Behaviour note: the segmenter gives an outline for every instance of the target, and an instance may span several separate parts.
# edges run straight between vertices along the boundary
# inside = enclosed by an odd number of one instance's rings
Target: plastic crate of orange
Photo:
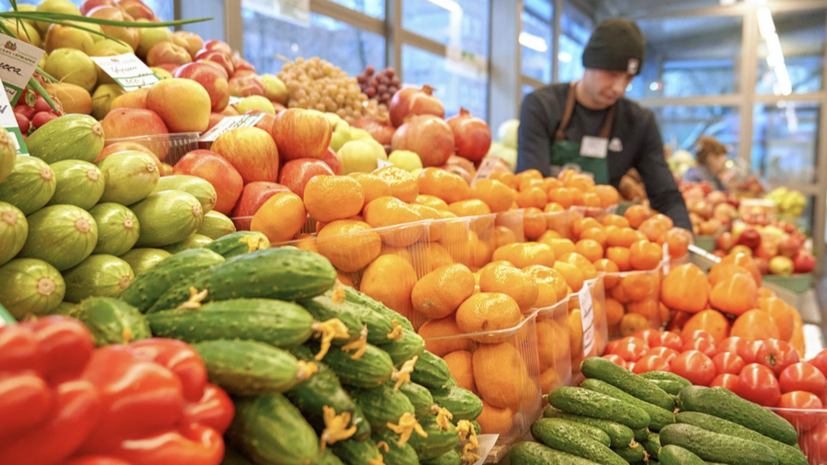
[[[579,374],[581,362],[590,356],[598,356],[602,354],[608,342],[609,335],[605,309],[606,303],[603,278],[599,277],[585,282],[582,288],[568,297],[568,320],[571,355],[571,366],[573,374]]]
[[[605,273],[603,276],[606,295],[605,307],[610,339],[626,337],[641,329],[650,328],[658,329],[667,323],[669,316],[669,309],[660,302],[660,289],[663,276],[664,263],[653,270],[632,271],[612,273]]]

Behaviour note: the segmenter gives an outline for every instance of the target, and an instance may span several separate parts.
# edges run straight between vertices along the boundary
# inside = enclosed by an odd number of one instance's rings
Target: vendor
[[[593,174],[596,183],[619,186],[622,177],[631,168],[636,168],[641,176],[652,208],[670,217],[676,226],[692,230],[686,206],[665,160],[660,132],[652,112],[623,97],[631,81],[640,71],[644,55],[644,36],[634,21],[618,18],[602,22],[595,30],[584,51],[582,59],[585,70],[582,80],[576,82],[546,86],[526,96],[521,108],[517,172],[535,168],[546,176],[557,175],[564,165],[578,165],[582,170]]]
[[[689,169],[683,177],[683,182],[688,183],[697,183],[704,182],[710,185],[713,189],[722,191],[727,190],[725,178],[729,178],[726,165],[728,151],[727,147],[712,136],[701,136],[696,143],[696,154],[697,166]]]

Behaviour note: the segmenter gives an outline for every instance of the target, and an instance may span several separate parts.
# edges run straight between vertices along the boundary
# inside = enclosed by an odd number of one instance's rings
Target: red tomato
[[[717,373],[722,374],[729,374],[738,375],[744,367],[745,365],[744,361],[736,354],[729,352],[721,352],[713,357],[713,362],[715,365]]]
[[[676,351],[680,351],[683,345],[683,343],[679,335],[673,332],[666,331],[661,333],[659,337],[658,344],[659,347],[666,347],[672,349]]]
[[[817,396],[809,392],[799,391],[792,391],[782,395],[777,405],[778,409],[815,410],[819,410],[823,408],[823,403]],[[799,432],[810,429],[819,422],[819,415],[807,412],[795,411],[785,411],[781,410],[775,412],[789,421]]]
[[[705,339],[710,341],[714,343],[715,341],[714,337],[706,331],[702,330],[695,330],[690,332],[681,334],[681,338],[684,344],[694,340],[701,339]]]
[[[613,350],[609,353],[622,357],[627,362],[637,362],[644,354],[649,349],[647,345],[638,339],[636,340],[640,342],[632,341],[619,344],[613,348]]]
[[[779,377],[779,381],[782,393],[787,393],[793,391],[804,391],[812,393],[818,396],[822,396],[827,388],[827,378],[814,366],[809,363],[797,363],[787,367]]]
[[[827,458],[827,421],[823,421],[808,431],[800,435],[799,443],[805,455],[809,457],[815,457],[817,461]],[[815,461],[812,463],[820,463]]]
[[[659,356],[663,358],[669,363],[671,363],[673,359],[679,355],[679,352],[673,349],[666,347],[656,347],[648,350],[644,356],[653,355]]]
[[[744,367],[739,376],[738,383],[734,392],[745,399],[760,405],[768,407],[772,407],[776,405],[781,396],[780,386],[772,371],[766,366],[754,363]]]
[[[827,378],[827,349],[823,350],[812,359],[807,362],[818,368]]]
[[[708,356],[696,350],[690,350],[679,355],[671,362],[672,372],[685,378],[693,384],[696,385],[708,386],[715,377],[716,373],[714,364]]]
[[[764,365],[770,368],[776,376],[780,375],[788,366],[799,362],[799,357],[797,351],[788,343],[784,341],[776,339],[769,339],[756,353],[756,363]]]
[[[648,328],[639,330],[633,333],[631,337],[638,338],[644,341],[651,347],[656,347],[660,337],[660,330]]]
[[[688,342],[681,348],[683,352],[691,350],[696,350],[712,358],[717,352],[714,342],[707,339],[696,339]]]
[[[717,346],[717,353],[728,352],[735,353],[743,358],[742,353],[745,353],[749,341],[742,338],[736,337],[730,337],[721,341]]]
[[[743,359],[746,364],[758,363],[758,352],[765,350],[766,342],[764,341],[748,341],[743,351],[744,352],[737,352],[738,355]]]
[[[608,360],[609,360],[623,368],[627,368],[626,363],[624,359],[618,355],[614,354],[608,354],[601,357]]]
[[[724,373],[717,376],[715,378],[710,384],[709,387],[721,387],[729,390],[734,392],[738,384],[738,376],[733,374]]]
[[[659,371],[670,372],[671,370],[669,363],[662,357],[655,355],[645,355],[635,364],[633,373],[638,374],[653,371]]]

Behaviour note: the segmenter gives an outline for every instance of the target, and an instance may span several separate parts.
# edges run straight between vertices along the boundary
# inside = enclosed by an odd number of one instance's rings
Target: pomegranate
[[[459,114],[448,119],[447,121],[453,132],[456,145],[456,152],[458,156],[463,157],[474,162],[481,160],[487,154],[491,144],[492,137],[490,129],[485,121],[474,116],[462,107]]]
[[[390,105],[390,111],[391,123],[397,128],[401,126],[409,115],[433,115],[444,119],[445,113],[443,105],[433,94],[434,88],[426,85],[419,89],[411,87],[401,89],[394,95]]]
[[[401,126],[397,130],[392,139],[392,150],[409,150],[419,155],[424,167],[439,166],[445,164],[454,151],[455,143],[453,133],[449,125],[441,118],[431,115],[420,115],[411,117]]]
[[[396,129],[393,125],[378,120],[373,118],[362,118],[355,121],[351,126],[363,129],[370,133],[373,138],[383,145],[390,145]]]

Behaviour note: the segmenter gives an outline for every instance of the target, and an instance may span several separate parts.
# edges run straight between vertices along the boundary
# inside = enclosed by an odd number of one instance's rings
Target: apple
[[[141,33],[138,28],[118,26],[101,25],[101,31],[105,34],[124,43],[134,52],[139,46],[141,37]],[[122,10],[114,5],[105,5],[94,8],[85,15],[92,18],[114,21],[121,21],[132,22],[133,18]]]
[[[169,71],[163,68],[159,67],[150,67],[150,68],[157,77],[161,80],[170,79],[174,77],[172,73]],[[177,72],[177,69],[174,71]]]
[[[793,274],[794,269],[794,265],[792,259],[788,257],[784,256],[777,256],[770,259],[768,267],[770,273],[774,275],[788,276]]]
[[[285,83],[276,76],[271,74],[265,74],[260,76],[265,86],[267,98],[282,105],[286,105],[289,98],[289,91]]]
[[[778,245],[778,249],[781,255],[788,257],[793,257],[797,255],[803,246],[803,240],[799,235],[795,234],[785,234],[780,240]]]
[[[796,254],[793,260],[794,269],[795,273],[809,273],[813,271],[816,266],[816,262],[815,258],[811,252],[803,250]]]
[[[378,163],[377,159],[387,159],[383,151],[381,157],[378,151],[365,140],[357,140],[348,142],[341,148],[337,154],[342,164],[342,174],[349,174],[355,172],[364,172],[368,173],[377,169]]]
[[[260,114],[264,116],[258,121],[254,127],[261,129],[268,133],[269,136],[272,132],[272,128],[275,123],[276,116],[272,114],[259,110],[250,110],[243,113],[249,115]]]
[[[341,161],[335,151],[332,150],[332,148],[328,148],[322,160],[324,162],[328,165],[335,175],[342,175],[342,165]]]
[[[137,20],[139,19],[143,19],[151,21],[157,21],[157,18],[152,10],[140,0],[118,0],[118,5],[125,10],[124,11]]]
[[[117,142],[106,146],[94,161],[94,163],[113,154],[124,151],[140,151],[150,156],[154,161],[160,172],[163,172],[163,164],[155,153],[146,146],[141,144],[142,143],[126,141],[127,142]]]
[[[396,130],[394,126],[388,123],[379,121],[373,118],[362,118],[355,121],[352,126],[356,128],[364,129],[375,139],[382,145],[391,145],[393,136]]]
[[[196,176],[206,180],[212,184],[217,194],[217,200],[214,210],[227,215],[232,211],[243,189],[243,181],[241,176],[231,163],[219,155],[209,150],[194,150],[186,154],[175,166],[173,170],[173,174],[184,174]]]
[[[230,45],[223,41],[219,40],[209,40],[204,43],[203,48],[207,50],[217,50],[222,51],[228,55],[232,55],[233,51]]]
[[[253,182],[244,186],[242,193],[231,213],[231,217],[237,229],[241,231],[249,231],[252,217],[267,200],[278,192],[291,192],[289,188],[281,184],[269,182]]]
[[[343,119],[334,113],[324,113],[325,116],[331,124],[333,130],[331,138],[330,148],[337,152],[344,144],[352,139],[351,126]]]
[[[746,226],[740,233],[737,240],[737,244],[746,246],[752,249],[757,248],[761,243],[761,235],[755,228],[751,226]]]
[[[352,126],[351,127],[351,140],[373,139],[371,133],[366,130]]]
[[[279,178],[279,183],[286,186],[293,192],[303,198],[304,189],[308,181],[316,175],[329,175],[333,177],[334,173],[328,165],[319,159],[304,158],[288,161],[282,168]]]
[[[394,150],[388,157],[388,161],[394,165],[409,172],[412,172],[417,169],[422,169],[423,165],[421,160],[417,154],[413,152],[405,150]]]
[[[717,249],[712,252],[712,255],[716,256],[720,258],[723,258],[728,254],[722,250]],[[738,247],[740,246],[736,246],[734,247]]]
[[[220,113],[226,116],[239,116],[240,114],[233,105],[229,105]]]
[[[706,197],[709,202],[714,206],[716,206],[727,201],[727,197],[726,193],[719,191],[712,191]]]
[[[247,113],[252,110],[256,110],[273,115],[275,115],[275,109],[272,103],[267,98],[257,95],[252,95],[242,99],[241,101],[236,104],[236,109],[241,113]]]
[[[245,184],[256,181],[277,182],[279,178],[279,151],[271,136],[264,130],[254,127],[241,127],[223,133],[212,143],[211,150],[227,159],[240,173]]]
[[[208,126],[211,106],[210,96],[203,86],[192,80],[177,78],[162,81],[152,86],[147,94],[147,108],[156,112],[164,121],[169,129],[174,132],[204,132]]]
[[[171,75],[175,75],[174,74],[180,66],[181,65],[168,63],[164,63],[158,65],[152,68],[159,69],[161,69],[165,71]]]
[[[103,120],[111,109],[112,101],[118,96],[124,93],[123,89],[118,84],[104,84],[98,86],[94,93],[92,95],[92,115],[98,120]],[[24,105],[24,107],[33,109],[33,107],[28,107],[28,105]],[[26,119],[30,119],[35,115],[33,114]]]
[[[154,112],[149,110],[125,108],[113,108],[101,122],[105,136],[107,140],[150,135],[169,134],[168,129],[161,118]]]
[[[54,50],[61,48],[69,48],[79,50],[87,54],[95,42],[91,33],[68,25],[52,24],[48,29],[42,42],[42,45],[46,52],[51,54]],[[94,29],[100,31],[100,27],[90,23],[88,28],[86,24],[71,21],[67,24],[72,24],[89,29]],[[25,33],[24,31],[19,31]]]
[[[323,113],[314,110],[294,109],[289,109],[279,114],[274,125],[272,136],[285,160],[292,160],[302,158],[323,158],[332,138],[332,127]]]
[[[237,97],[245,97],[254,95],[263,97],[266,93],[265,85],[257,75],[245,75],[247,76],[232,77],[229,81],[231,95]]]
[[[455,146],[454,136],[450,126],[441,118],[431,115],[421,115],[411,117],[397,129],[392,139],[392,150],[409,150],[418,154],[422,160],[423,166],[427,167],[443,165],[454,152]]]
[[[230,96],[228,81],[219,69],[213,66],[202,63],[189,63],[180,67],[175,74],[175,78],[184,78],[193,80],[199,83],[207,92],[210,98],[212,112],[220,112],[228,105]]]
[[[237,78],[249,76],[258,76],[256,72],[251,70],[246,69],[240,70],[236,69],[233,75],[234,78]]]
[[[764,275],[769,274],[769,258],[763,257],[755,257],[754,261],[758,269],[760,274]]]
[[[737,244],[731,248],[728,255],[733,255],[743,253],[751,257],[753,256],[753,249],[745,245]]]
[[[716,218],[724,224],[729,224],[734,220],[738,218],[738,214],[737,209],[728,203],[720,203],[714,207],[713,212],[713,217]]]
[[[146,57],[150,49],[160,42],[172,42],[172,34],[169,29],[162,27],[154,27],[152,28],[140,28],[140,38],[136,53],[139,57]]]
[[[86,0],[81,4],[80,9],[81,14],[88,17],[90,12],[96,8],[103,6],[116,7],[115,1],[111,0]]]
[[[211,50],[203,48],[195,55],[195,60],[198,61],[202,60],[211,61],[223,67],[230,77],[234,72],[234,67],[232,62],[232,58],[230,54],[221,50]]]
[[[160,66],[166,64],[170,64],[180,66],[191,62],[192,58],[186,49],[172,42],[160,42],[152,47],[147,54],[146,61],[149,66]]]
[[[193,59],[197,53],[203,46],[203,39],[198,34],[186,31],[177,31],[173,33],[173,41],[187,49]]]
[[[778,255],[779,249],[779,244],[777,240],[770,236],[762,238],[760,245],[756,248],[754,253],[755,257],[764,258],[768,260]]]
[[[255,73],[256,71],[255,67],[250,63],[246,60],[240,57],[233,57],[233,64],[235,72],[237,73],[241,71],[249,71]]]
[[[724,250],[722,251],[728,252],[735,244],[735,239],[730,232],[724,232],[718,237],[716,241],[717,249]]]

